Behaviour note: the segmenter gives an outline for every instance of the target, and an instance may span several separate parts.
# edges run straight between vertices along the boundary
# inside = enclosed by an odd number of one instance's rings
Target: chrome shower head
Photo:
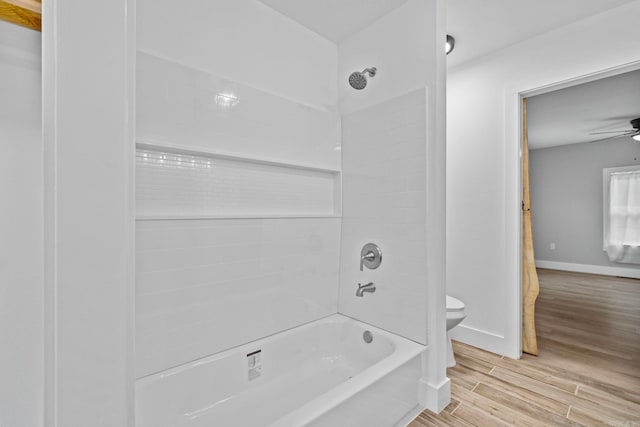
[[[370,75],[368,76],[373,78],[376,74],[377,70],[375,67],[365,69],[361,72],[353,72],[349,77],[349,83],[353,88],[357,90],[361,90],[365,88],[367,84],[367,79],[365,75],[366,74]]]

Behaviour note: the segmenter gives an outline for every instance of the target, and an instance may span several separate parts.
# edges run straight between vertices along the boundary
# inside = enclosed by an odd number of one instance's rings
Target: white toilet
[[[449,335],[449,331],[465,319],[466,316],[464,303],[453,297],[446,295],[446,317],[448,349],[448,360],[447,367],[452,367],[456,364],[450,337]]]

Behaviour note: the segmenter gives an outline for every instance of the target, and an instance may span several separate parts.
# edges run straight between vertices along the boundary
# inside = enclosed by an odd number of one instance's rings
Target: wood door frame
[[[516,181],[505,184],[505,201],[518,201],[512,204],[507,202],[505,217],[505,225],[507,229],[505,244],[508,274],[512,282],[518,285],[509,288],[506,295],[507,303],[511,308],[507,315],[507,329],[504,337],[510,336],[509,345],[504,352],[506,356],[517,359],[522,356],[522,212],[522,187],[523,183],[522,170],[523,122],[522,99],[533,96],[543,94],[640,69],[640,61],[634,61],[613,67],[571,77],[564,80],[547,82],[534,87],[511,86],[505,88],[505,156],[506,162],[505,177],[517,176]]]

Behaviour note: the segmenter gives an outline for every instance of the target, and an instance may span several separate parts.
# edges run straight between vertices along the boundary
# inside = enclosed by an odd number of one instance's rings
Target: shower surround
[[[167,1],[138,0],[137,113],[136,330],[136,373],[140,392],[152,379],[200,368],[200,364],[274,336],[261,354],[267,361],[287,352],[276,346],[290,331],[341,313],[396,336],[396,340],[417,346],[418,373],[409,386],[416,405],[406,408],[405,417],[427,406],[438,412],[449,401],[448,382],[445,375],[444,246],[444,194],[443,83],[444,69],[442,1],[397,1],[394,7],[336,44],[259,1],[188,1],[182,9]],[[385,254],[379,269],[359,271],[360,248],[367,242],[376,242]],[[376,66],[377,73],[362,90],[354,90],[347,81],[351,71]],[[189,382],[176,381],[177,386],[162,392],[182,401],[189,393]],[[359,283],[376,282],[377,291],[362,298],[354,296]],[[138,410],[150,411],[162,401],[139,400]],[[202,406],[212,405],[225,390],[216,390]],[[329,402],[341,385],[319,393]],[[367,383],[360,391],[371,390],[376,380]],[[151,398],[143,392],[138,399]]]

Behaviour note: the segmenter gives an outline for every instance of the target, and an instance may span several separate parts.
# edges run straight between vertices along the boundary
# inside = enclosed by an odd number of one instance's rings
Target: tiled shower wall
[[[337,312],[337,293],[340,234],[340,211],[339,136],[340,122],[337,113],[311,108],[240,84],[218,79],[215,75],[139,52],[138,57],[138,142],[137,168],[136,289],[137,376],[143,376],[212,354]],[[216,103],[216,95],[225,91],[232,84],[236,104]]]
[[[159,371],[263,337],[336,312],[340,218],[311,219],[274,219],[139,221],[136,230],[137,245],[136,314],[138,376]]]
[[[426,235],[426,101],[425,90],[421,89],[348,115],[343,118],[343,216],[339,311],[345,314],[424,344],[427,336]],[[359,271],[359,259],[362,246],[369,242],[377,243],[383,253],[382,264],[375,270]],[[375,282],[376,292],[360,298],[354,296],[358,283]]]
[[[138,78],[137,83],[137,136],[142,142],[162,143],[227,155],[332,169],[340,169],[340,122],[338,113],[322,106],[312,107],[231,79],[218,76],[215,71],[202,70],[189,65],[139,51],[137,57]]]
[[[333,216],[338,214],[340,209],[340,174],[336,171],[324,171],[238,159],[221,158],[203,153],[186,152],[178,150],[168,151],[151,145],[139,146],[136,157],[137,180],[136,185],[137,214],[139,219],[146,218],[158,219],[165,218],[222,217],[251,217],[269,215],[302,216]]]
[[[336,110],[337,47],[258,2],[217,0],[185,3],[185,7],[175,8],[175,3],[167,0],[139,0],[138,5],[137,130],[140,166],[145,153],[155,158],[138,174],[138,220],[136,226],[136,355],[138,377],[161,371],[337,312],[340,235],[340,117]],[[172,16],[171,26],[165,26],[165,16]]]
[[[342,114],[343,198],[343,214],[339,312],[424,344],[429,344],[433,352],[444,349],[444,325],[439,324],[444,303],[444,269],[440,269],[444,255],[444,236],[438,232],[444,228],[443,202],[437,197],[444,188],[443,160],[440,156],[445,139],[435,134],[445,121],[437,115],[439,108],[436,104],[443,96],[437,92],[443,83],[438,81],[436,57],[442,54],[442,37],[438,34],[438,11],[442,2],[418,0],[408,0],[399,7],[339,44],[339,75],[345,75],[364,64],[378,67],[378,73],[363,91],[353,91],[344,79],[339,81],[340,110]],[[379,269],[359,271],[359,257],[362,246],[369,242],[377,243],[384,254]],[[355,296],[356,286],[373,281],[377,287],[376,292],[360,298]],[[438,384],[444,377],[445,369],[439,369],[438,378],[431,378]]]

